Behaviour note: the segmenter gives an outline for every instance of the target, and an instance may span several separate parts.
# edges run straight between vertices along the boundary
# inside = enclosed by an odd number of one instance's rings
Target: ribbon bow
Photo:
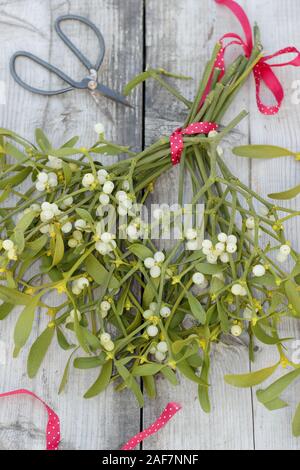
[[[183,136],[185,135],[208,134],[208,133],[217,129],[218,125],[214,123],[208,122],[197,122],[199,123],[194,123],[190,125],[185,129],[179,128],[174,131],[170,137],[171,155],[171,160],[173,165],[177,165],[180,162],[182,153],[184,148]]]
[[[259,111],[263,114],[268,115],[273,115],[277,114],[284,98],[284,91],[282,86],[272,69],[274,67],[284,67],[289,65],[297,67],[300,66],[300,52],[294,47],[286,47],[271,55],[262,57],[253,70],[255,80],[256,92],[256,98]],[[253,48],[253,36],[251,26],[248,18],[242,7],[233,0],[214,0],[219,4],[223,5],[230,9],[232,13],[236,16],[242,27],[245,35],[245,40],[235,33],[229,33],[224,35],[220,41],[222,48],[219,53],[215,63],[215,68],[220,68],[222,71],[220,75],[220,80],[225,72],[224,57],[226,48],[232,45],[240,45],[243,49],[247,58],[250,58]],[[261,85],[263,82],[273,95],[277,104],[273,106],[266,106],[262,101],[260,95]],[[296,54],[296,57],[289,61],[282,63],[274,63],[270,64],[269,61],[274,58],[282,55],[291,53]],[[226,38],[231,40],[227,45],[223,45]]]

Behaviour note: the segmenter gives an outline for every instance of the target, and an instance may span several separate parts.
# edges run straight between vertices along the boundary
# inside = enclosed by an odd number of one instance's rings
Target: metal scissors
[[[57,33],[62,40],[88,70],[89,74],[79,82],[72,79],[62,71],[56,67],[48,63],[31,53],[24,51],[18,51],[10,58],[10,71],[12,76],[16,82],[27,90],[37,94],[51,96],[65,93],[77,89],[88,89],[98,104],[97,92],[109,99],[129,107],[132,107],[125,97],[99,82],[98,77],[98,72],[105,56],[105,44],[104,39],[100,31],[95,24],[86,18],[80,16],[68,14],[58,17],[55,22],[55,29]],[[70,86],[57,90],[44,90],[31,86],[22,80],[16,71],[16,60],[20,57],[25,57],[40,65],[49,71],[55,74]],[[74,20],[85,24],[91,28],[95,33],[97,37],[99,45],[99,53],[95,64],[92,64],[88,58],[84,56],[81,52],[66,35],[61,28],[61,23],[67,20]]]

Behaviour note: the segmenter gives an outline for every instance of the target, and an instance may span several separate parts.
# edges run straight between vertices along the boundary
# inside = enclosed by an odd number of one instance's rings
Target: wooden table
[[[145,67],[160,67],[190,76],[195,80],[176,82],[187,98],[193,98],[200,75],[217,39],[227,31],[239,31],[238,24],[227,11],[209,0],[0,0],[0,78],[5,92],[6,104],[1,104],[1,126],[12,129],[33,140],[35,127],[42,127],[56,145],[77,134],[81,135],[81,144],[90,145],[95,138],[93,127],[96,122],[104,123],[109,138],[138,150],[163,134],[169,133],[184,121],[184,108],[151,80],[138,89],[131,99],[136,108],[130,111],[103,99],[98,107],[87,93],[80,91],[49,98],[33,95],[23,90],[10,79],[8,61],[14,51],[22,49],[31,51],[63,68],[69,75],[80,78],[84,69],[62,43],[53,30],[53,21],[60,14],[72,13],[87,16],[101,28],[107,44],[107,53],[101,72],[103,82],[118,90]],[[81,397],[98,372],[84,373],[73,370],[66,392],[58,397],[57,390],[67,357],[53,346],[36,379],[31,382],[26,376],[26,350],[18,359],[12,360],[12,333],[15,320],[13,316],[1,323],[0,334],[1,347],[7,355],[0,360],[0,391],[26,387],[45,399],[60,414],[62,425],[62,449],[117,449],[131,436],[158,416],[168,401],[175,400],[183,404],[183,411],[161,432],[144,443],[144,449],[299,449],[299,441],[291,436],[290,421],[299,397],[299,385],[292,386],[285,395],[291,407],[271,414],[258,404],[252,390],[237,390],[226,385],[223,380],[224,373],[250,371],[246,345],[243,340],[215,346],[213,353],[212,390],[213,413],[205,415],[198,406],[196,386],[183,380],[178,388],[171,388],[161,379],[158,384],[159,396],[155,402],[147,401],[142,413],[129,392],[119,394],[111,390],[88,402]],[[300,107],[292,102],[292,83],[300,77],[300,69],[283,68],[278,72],[286,91],[286,99],[282,110],[277,117],[265,117],[257,111],[252,78],[247,84],[226,117],[227,122],[244,107],[251,114],[228,139],[226,147],[244,143],[272,143],[300,150]],[[265,51],[273,52],[287,45],[300,46],[300,4],[298,0],[240,0],[252,20],[260,23]],[[40,406],[28,398],[0,400],[0,449],[38,449],[44,446],[45,413]],[[296,185],[299,181],[299,164],[290,159],[270,162],[250,162],[233,157],[228,147],[225,157],[232,169],[248,184],[264,195]],[[162,178],[153,196],[153,201],[172,202],[179,171],[175,170]],[[45,87],[54,86],[56,80],[25,62],[22,66],[22,76]],[[277,360],[276,351],[259,345],[259,353],[254,367],[258,369],[273,364]],[[81,44],[91,57],[95,56],[93,37],[83,27],[80,31]],[[288,236],[298,248],[299,220],[288,225]],[[283,335],[299,337],[299,326],[289,323],[283,326]],[[79,26],[73,23],[68,29],[74,37],[79,37]],[[42,317],[36,325],[33,339],[43,327],[44,321]],[[290,206],[297,207],[298,200]]]

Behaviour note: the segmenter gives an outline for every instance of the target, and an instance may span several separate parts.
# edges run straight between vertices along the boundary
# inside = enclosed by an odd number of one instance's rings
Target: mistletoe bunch
[[[15,306],[22,306],[14,331],[14,356],[27,344],[36,318],[46,318],[46,328],[31,346],[28,358],[28,375],[35,376],[55,335],[60,348],[71,351],[60,386],[60,393],[66,385],[71,364],[80,369],[99,368],[99,377],[85,394],[86,399],[97,395],[113,382],[117,390],[131,389],[142,407],[144,402],[140,378],[148,395],[153,398],[156,394],[155,377],[160,373],[173,385],[178,384],[178,372],[198,385],[200,403],[205,412],[210,411],[209,388],[210,354],[212,344],[223,340],[224,335],[248,334],[250,359],[254,360],[254,339],[278,348],[278,362],[267,369],[242,376],[226,376],[226,382],[242,387],[259,385],[273,374],[277,368],[290,366],[292,370],[266,389],[258,391],[258,398],[269,410],[287,406],[280,397],[285,388],[300,375],[300,368],[286,357],[284,345],[278,330],[278,324],[285,317],[300,318],[299,276],[300,272],[299,255],[294,251],[284,234],[284,221],[297,215],[291,210],[276,206],[255,193],[230,172],[222,158],[222,139],[247,115],[243,111],[232,123],[207,135],[185,136],[178,190],[178,208],[170,211],[156,210],[153,223],[143,219],[140,209],[153,189],[156,179],[171,168],[169,137],[164,137],[139,154],[105,140],[104,129],[97,124],[98,141],[90,148],[76,148],[77,137],[55,150],[40,128],[36,132],[36,145],[10,131],[1,129],[0,224],[1,320],[13,313]],[[144,72],[127,86],[127,92],[149,77],[156,79],[187,106],[188,114],[185,126],[201,121],[221,122],[226,111],[260,57],[259,33],[255,29],[256,43],[250,58],[238,57],[228,68],[222,79],[214,64],[220,48],[218,43],[206,68],[193,104],[187,100],[162,77],[168,73],[161,70]],[[161,238],[167,224],[173,226],[184,216],[183,190],[186,174],[190,177],[193,193],[190,203],[192,226],[181,230],[181,235],[170,251],[162,252],[153,242],[150,234],[154,223]],[[117,155],[125,153],[129,157],[109,165],[101,164],[101,154]],[[197,208],[199,203],[206,204],[202,226],[197,225]],[[292,425],[296,436],[300,434],[300,408]],[[294,267],[291,273],[284,266],[288,258],[294,259]],[[49,293],[55,292],[58,305],[50,303]],[[199,104],[209,84],[210,91],[199,109]]]

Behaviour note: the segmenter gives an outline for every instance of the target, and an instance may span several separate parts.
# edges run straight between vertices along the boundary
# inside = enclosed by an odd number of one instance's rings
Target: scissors
[[[109,99],[128,107],[132,107],[125,97],[117,92],[98,82],[98,72],[105,56],[105,44],[104,39],[100,31],[95,24],[86,18],[80,16],[68,14],[58,17],[55,22],[55,30],[62,40],[69,48],[86,68],[89,72],[87,76],[80,81],[75,81],[58,68],[46,62],[40,58],[29,52],[23,51],[18,51],[11,57],[10,64],[10,71],[12,76],[17,83],[27,90],[40,95],[51,96],[65,93],[77,89],[85,89],[89,90],[98,105],[99,103],[97,92]],[[70,86],[57,90],[43,90],[32,86],[24,82],[16,72],[16,60],[20,57],[25,57],[40,65],[44,68],[53,73],[66,82]],[[88,58],[84,56],[81,52],[66,35],[61,28],[61,23],[67,20],[74,20],[83,23],[91,28],[96,34],[99,44],[99,53],[95,64],[92,64]]]

